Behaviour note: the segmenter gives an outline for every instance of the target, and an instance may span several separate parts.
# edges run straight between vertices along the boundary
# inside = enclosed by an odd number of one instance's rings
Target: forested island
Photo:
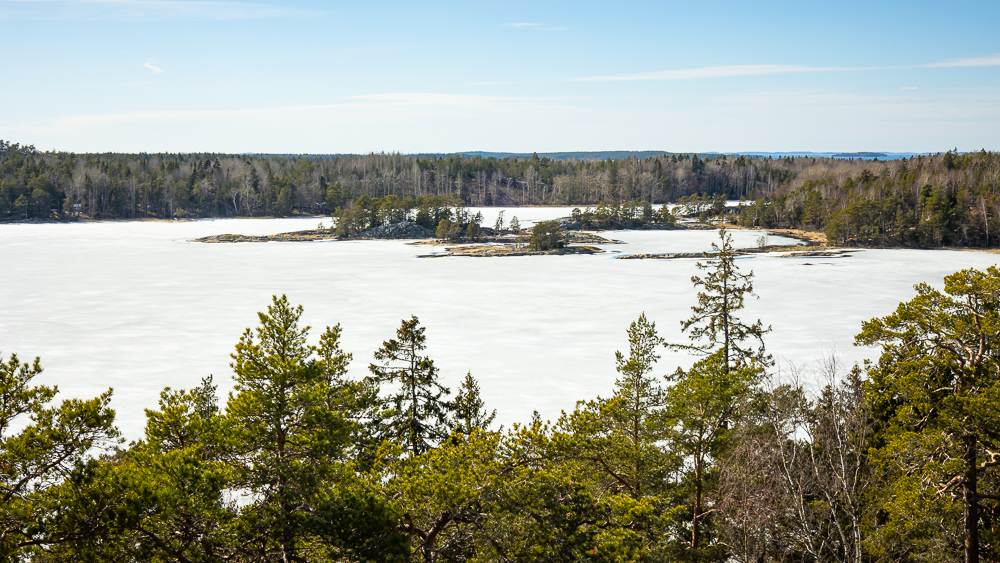
[[[57,389],[32,382],[42,371],[40,360],[24,363],[13,353],[0,362],[0,558],[7,561],[250,562],[743,562],[994,561],[1000,553],[1000,269],[964,270],[946,277],[942,291],[923,284],[894,313],[863,323],[855,343],[880,349],[878,362],[842,369],[831,356],[822,367],[818,391],[777,368],[765,345],[770,326],[741,318],[745,300],[753,298],[753,273],[740,271],[730,237],[722,229],[712,257],[703,259],[693,282],[691,317],[665,333],[643,313],[627,328],[628,350],[616,353],[617,373],[608,373],[609,396],[585,398],[552,422],[535,417],[501,428],[471,372],[452,390],[442,383],[438,366],[425,352],[434,331],[409,316],[370,358],[364,378],[346,370],[355,357],[343,348],[339,323],[315,332],[300,322],[304,309],[276,295],[254,329],[246,329],[231,354],[234,391],[220,398],[210,377],[194,390],[164,389],[158,405],[149,405],[143,438],[126,445],[119,436],[109,390],[96,398],[56,401]],[[664,349],[685,350],[695,357],[689,368],[658,364]]]
[[[435,155],[413,156],[390,154],[320,156],[279,156],[200,154],[80,154],[36,151],[35,147],[0,141],[0,221],[322,215],[351,212],[360,198],[442,198],[464,206],[560,205],[641,209],[649,205],[695,199],[702,202],[743,200],[749,204],[740,208],[717,207],[714,216],[743,227],[796,228],[825,232],[830,242],[863,246],[1000,247],[1000,155],[991,152],[938,154],[888,161],[861,159],[677,154],[597,160],[530,156]],[[618,222],[632,220],[633,216],[620,215]]]

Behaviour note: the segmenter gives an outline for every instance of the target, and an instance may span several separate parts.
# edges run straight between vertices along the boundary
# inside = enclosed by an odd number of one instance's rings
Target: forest
[[[1000,154],[987,152],[960,154],[950,150],[946,154],[878,163],[863,161],[835,161],[817,164],[801,171],[792,181],[770,194],[758,193],[753,203],[742,208],[737,223],[743,226],[789,227],[824,231],[831,243],[870,246],[936,247],[951,246],[996,247],[1000,241]]]
[[[1000,155],[986,151],[960,154],[956,151],[890,161],[804,157],[771,158],[724,155],[671,154],[603,160],[465,155],[412,156],[393,154],[310,156],[200,154],[81,154],[37,151],[34,147],[0,140],[0,221],[322,215],[348,213],[359,198],[433,198],[468,206],[564,205],[569,206],[627,205],[631,202],[666,203],[692,197],[744,200],[747,204],[726,220],[743,227],[798,228],[825,232],[832,243],[865,246],[970,247],[1000,247]]]
[[[803,157],[770,158],[718,155],[674,154],[601,160],[447,155],[411,156],[388,154],[321,156],[277,156],[202,154],[80,154],[36,151],[34,147],[0,141],[0,220],[181,218],[202,217],[328,215],[349,210],[359,197],[436,198],[470,206],[561,205],[572,206],[625,205],[630,202],[667,203],[693,196],[747,201],[731,222],[744,227],[795,228],[824,231],[831,243],[867,246],[963,246],[986,247],[1000,246],[1000,154],[985,152],[960,154],[956,151],[891,161]]]
[[[502,158],[458,155],[414,156],[375,154],[364,156],[268,156],[208,154],[106,154],[40,153],[32,147],[0,141],[0,219],[63,218],[120,219],[243,216],[285,216],[297,214],[329,214],[363,196],[372,198],[433,196],[457,200],[469,206],[571,205],[622,203],[636,199],[662,203],[692,192],[731,193],[737,198],[751,196],[757,175],[774,188],[789,173],[781,168],[771,168],[765,161],[743,166],[751,160],[701,159],[696,155],[665,155],[655,158],[612,160],[558,160],[536,156]]]
[[[158,405],[149,405],[143,437],[126,445],[115,425],[110,389],[96,398],[56,401],[57,389],[31,382],[43,370],[39,359],[25,363],[14,354],[0,358],[0,558],[7,561],[232,562],[724,562],[928,562],[1000,561],[1000,269],[964,270],[946,277],[941,291],[924,284],[892,313],[863,323],[855,344],[879,349],[879,360],[846,368],[831,355],[815,375],[779,369],[765,348],[770,325],[742,318],[745,301],[755,298],[752,272],[740,270],[728,233],[722,228],[715,252],[702,260],[692,281],[691,316],[667,334],[643,313],[627,327],[628,349],[615,353],[617,373],[608,373],[609,396],[585,398],[555,420],[530,419],[502,428],[472,372],[451,390],[425,349],[434,329],[409,316],[368,358],[364,377],[347,368],[357,360],[340,346],[343,333],[339,323],[314,331],[300,322],[303,308],[275,295],[255,327],[246,329],[231,354],[234,391],[220,398],[210,376],[194,389],[163,389]],[[666,349],[687,351],[694,358],[689,368],[657,364]]]

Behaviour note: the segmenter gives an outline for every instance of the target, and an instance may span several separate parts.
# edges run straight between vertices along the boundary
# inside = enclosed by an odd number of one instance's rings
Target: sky
[[[661,150],[673,152],[824,151],[938,152],[1000,149],[1000,1],[775,2],[593,2],[583,1],[405,2],[134,0],[0,0],[0,33],[7,53],[0,58],[0,138],[45,150],[151,152],[369,153],[390,152]]]

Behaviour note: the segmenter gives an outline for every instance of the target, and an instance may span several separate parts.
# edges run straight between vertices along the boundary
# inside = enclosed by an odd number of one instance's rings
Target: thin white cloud
[[[20,138],[40,146],[79,151],[199,151],[313,153],[352,152],[386,149],[408,152],[453,152],[483,146],[520,151],[557,151],[569,146],[676,146],[675,150],[734,151],[751,145],[759,151],[804,150],[871,150],[927,152],[956,146],[997,147],[1000,118],[999,87],[884,93],[874,96],[842,91],[774,91],[725,96],[699,97],[695,104],[634,103],[628,99],[506,97],[424,93],[384,93],[339,99],[324,105],[262,108],[168,110],[61,116],[14,125],[0,124],[0,138]]]
[[[152,59],[150,59],[146,61],[146,62],[143,66],[151,70],[155,73],[162,73],[163,71],[161,68],[153,64]]]
[[[919,90],[918,89],[918,87],[914,86],[904,86],[900,87],[900,90],[913,91]]]
[[[0,0],[0,19],[13,20],[82,20],[87,21],[100,20],[123,21],[226,21],[272,19],[315,15],[315,12],[263,3],[206,0]]]
[[[800,65],[761,64],[759,65],[734,65],[718,66],[624,74],[583,77],[570,79],[569,81],[580,82],[650,81],[659,80],[692,80],[696,79],[768,75],[856,70],[870,70],[865,68],[837,67],[817,67]]]
[[[510,117],[520,116],[520,112],[572,108],[564,103],[567,98],[547,98],[429,93],[379,93],[341,98],[340,103],[248,109],[156,110],[101,114],[82,114],[56,117],[42,121],[4,128],[10,131],[50,131],[98,126],[149,123],[169,123],[177,121],[213,121],[270,124],[296,124],[302,126],[314,125],[319,122],[331,123],[390,122],[418,117],[436,116],[467,117],[504,115]]]
[[[954,59],[942,62],[919,65],[920,68],[950,68],[973,67],[991,67],[1000,66],[1000,53],[977,57]]]
[[[766,64],[746,65],[728,65],[622,74],[581,77],[568,79],[572,82],[658,81],[669,80],[689,80],[715,78],[825,72],[866,71],[925,68],[964,68],[1000,66],[1000,53],[985,56],[957,59],[940,62],[916,65],[875,67],[827,67],[800,65]]]

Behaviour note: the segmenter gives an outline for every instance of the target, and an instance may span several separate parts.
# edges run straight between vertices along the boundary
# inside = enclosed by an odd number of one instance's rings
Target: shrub
[[[544,221],[538,223],[533,227],[531,236],[529,242],[529,246],[531,250],[541,251],[562,248],[564,244],[562,228],[558,221]]]

